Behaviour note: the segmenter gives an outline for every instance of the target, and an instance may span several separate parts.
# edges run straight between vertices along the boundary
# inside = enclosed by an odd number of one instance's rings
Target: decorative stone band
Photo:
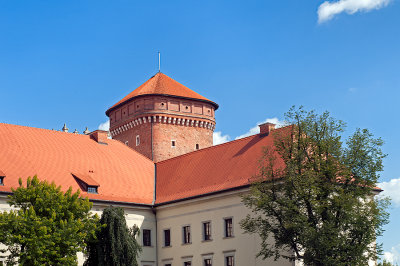
[[[116,128],[109,130],[112,137],[132,128],[146,123],[160,123],[177,125],[195,127],[205,128],[209,130],[214,131],[215,127],[214,123],[201,120],[197,119],[179,118],[168,116],[163,116],[156,115],[152,116],[145,116],[136,118]]]

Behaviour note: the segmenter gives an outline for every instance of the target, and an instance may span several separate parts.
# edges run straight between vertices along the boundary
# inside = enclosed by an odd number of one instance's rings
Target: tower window
[[[136,137],[136,146],[139,146],[140,144],[140,137],[138,134]]]
[[[129,141],[125,141],[125,145],[128,145],[129,143]]]
[[[173,140],[171,142],[171,147],[176,147],[176,142],[177,141]]]
[[[151,230],[147,229],[143,229],[143,246],[151,246]]]
[[[0,176],[0,186],[4,186],[4,177],[2,176]]]
[[[199,144],[196,144],[196,150],[199,150]]]

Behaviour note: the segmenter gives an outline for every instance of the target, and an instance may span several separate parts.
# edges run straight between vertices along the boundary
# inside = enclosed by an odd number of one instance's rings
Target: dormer
[[[86,193],[98,194],[98,187],[101,185],[95,181],[89,174],[77,173],[71,173],[83,191],[88,192]],[[93,171],[89,171],[89,173],[93,173]]]
[[[4,178],[7,176],[4,174],[5,173],[0,170],[0,186],[4,186]]]

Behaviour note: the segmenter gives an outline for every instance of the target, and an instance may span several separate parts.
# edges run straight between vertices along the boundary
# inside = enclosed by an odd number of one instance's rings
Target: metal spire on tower
[[[160,55],[160,51],[158,51],[158,72],[162,72],[160,70],[161,59]]]

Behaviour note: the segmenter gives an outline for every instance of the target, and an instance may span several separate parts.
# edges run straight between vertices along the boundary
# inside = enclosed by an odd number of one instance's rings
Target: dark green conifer
[[[136,240],[136,236],[139,232],[139,228],[136,226],[130,229],[127,226],[123,209],[119,207],[109,207],[104,210],[99,223],[103,224],[103,228],[97,233],[97,240],[91,240],[88,246],[88,258],[85,264],[91,266],[97,265],[101,266],[105,265],[120,266],[126,265],[137,266],[137,256],[142,249]]]

